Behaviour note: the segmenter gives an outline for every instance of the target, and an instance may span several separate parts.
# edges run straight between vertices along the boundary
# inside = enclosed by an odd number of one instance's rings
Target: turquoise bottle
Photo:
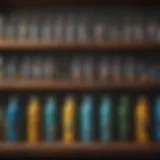
[[[6,129],[5,127],[6,131],[5,129],[6,133],[6,137],[7,141],[14,142],[14,141],[18,141],[19,139],[19,133],[18,133],[20,125],[19,127],[19,122],[20,118],[19,120],[20,115],[19,110],[18,101],[17,97],[11,97],[9,100],[8,107],[6,115]]]
[[[44,124],[45,140],[49,142],[52,141],[56,141],[57,137],[57,126],[58,128],[57,120],[58,116],[57,118],[58,115],[57,110],[57,106],[55,98],[51,97],[47,98],[45,106],[44,117],[44,122],[45,122]]]
[[[111,133],[112,117],[112,113],[111,106],[112,108],[111,99],[109,97],[105,96],[101,98],[100,107],[100,116],[99,114],[100,121],[100,125],[99,123],[100,129],[100,140],[103,142],[107,142],[111,140]]]
[[[82,142],[87,143],[92,141],[93,139],[93,100],[91,96],[89,95],[85,95],[87,96],[84,96],[81,107],[80,116],[80,134]]]
[[[160,98],[159,96],[156,100],[154,112],[155,123],[154,128],[155,126],[155,133],[154,131],[155,135],[155,138],[156,142],[160,143]]]
[[[117,118],[118,125],[117,123],[118,129],[118,137],[120,141],[124,141],[128,140],[129,136],[129,124],[130,126],[129,117],[129,98],[126,96],[124,96],[120,98],[120,103],[118,107],[118,118],[117,116],[118,120]]]

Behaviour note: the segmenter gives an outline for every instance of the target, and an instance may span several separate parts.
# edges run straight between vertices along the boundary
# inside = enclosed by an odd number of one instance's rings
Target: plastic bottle
[[[136,109],[135,112],[135,126],[136,140],[140,143],[145,143],[149,141],[149,129],[148,131],[149,127],[149,109],[147,99],[143,97],[140,97],[137,103]]]
[[[80,116],[80,132],[81,140],[85,143],[91,142],[93,139],[93,117],[94,119],[93,114],[93,100],[91,96],[89,95],[85,95],[87,96],[84,96],[81,107]]]
[[[63,117],[62,123],[63,121],[63,129],[62,127],[63,135],[63,139],[64,143],[70,143],[74,142],[75,138],[75,104],[76,106],[74,98],[71,96],[67,96],[65,100],[63,111],[63,112],[62,116],[63,115],[62,119]]]
[[[159,144],[160,140],[160,97],[159,97],[156,99],[154,113],[155,123],[154,127],[155,129],[154,128],[155,134],[155,138],[156,142],[158,142]]]
[[[20,127],[19,129],[20,126],[18,125],[19,123],[18,121],[20,116],[19,113],[20,115],[19,110],[18,101],[17,97],[11,97],[9,100],[8,107],[6,115],[6,126],[5,124],[6,137],[7,141],[14,142],[19,140],[19,131]]]
[[[129,102],[129,98],[126,96],[122,96],[124,97],[121,97],[119,106],[118,107],[118,126],[117,124],[118,128],[118,136],[119,140],[124,141],[129,139],[129,128],[130,124],[129,119],[129,108],[130,110]]]
[[[58,118],[57,115],[58,117],[57,107],[55,99],[56,98],[50,97],[48,98],[47,99],[47,100],[45,104],[44,119],[45,121],[44,126],[45,132],[44,130],[45,134],[45,140],[48,141],[48,142],[57,140],[57,132],[58,126],[57,121],[58,123],[57,118]]]
[[[41,121],[40,117],[41,119],[40,112],[40,105],[39,100],[35,97],[31,97],[30,102],[28,107],[27,118],[27,139],[29,143],[35,143],[39,141],[40,137],[40,119]]]
[[[112,115],[112,108],[111,99],[109,97],[105,96],[101,98],[100,109],[100,139],[102,142],[106,142],[110,141],[112,137],[111,138],[112,134],[111,136]]]

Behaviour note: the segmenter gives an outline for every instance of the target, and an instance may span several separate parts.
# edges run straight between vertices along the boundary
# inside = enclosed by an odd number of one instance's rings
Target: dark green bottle
[[[125,141],[129,139],[129,128],[130,124],[129,119],[129,108],[130,110],[129,102],[129,98],[126,96],[124,96],[120,98],[120,103],[118,107],[118,114],[117,119],[118,125],[117,123],[118,129],[118,139],[121,141]]]

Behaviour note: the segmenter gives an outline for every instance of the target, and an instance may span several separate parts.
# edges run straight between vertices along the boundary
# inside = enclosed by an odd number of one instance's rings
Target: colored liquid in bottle
[[[130,124],[129,119],[129,100],[127,96],[125,96],[121,98],[120,101],[120,105],[118,107],[118,136],[119,140],[124,141],[129,139],[129,128]]]
[[[70,143],[74,142],[75,138],[75,101],[73,97],[72,96],[68,96],[70,97],[67,97],[64,104],[63,113],[63,122],[62,120],[63,124],[63,129],[62,127],[63,131],[62,129],[63,133],[63,139],[64,143]]]
[[[80,114],[80,132],[81,140],[85,143],[91,142],[93,139],[93,101],[91,96],[85,96],[82,103]]]
[[[112,116],[112,111],[111,106],[112,108],[111,99],[108,97],[104,97],[101,99],[100,108],[100,139],[102,142],[106,142],[110,141],[112,137],[111,138],[112,134],[111,136],[112,132],[111,134]]]
[[[154,124],[155,131],[154,129],[155,133],[155,138],[156,142],[158,142],[159,144],[160,140],[160,99],[159,96],[156,100],[154,112],[155,122],[155,126]]]
[[[34,143],[39,141],[40,139],[40,122],[41,118],[40,113],[40,104],[37,98],[33,97],[32,97],[29,104],[28,108],[27,119],[27,139],[29,143]]]
[[[20,115],[19,110],[18,101],[16,97],[11,97],[13,98],[9,99],[8,107],[6,115],[6,122],[5,129],[6,137],[7,141],[14,142],[14,141],[18,141],[19,139],[19,132],[20,128],[18,127],[21,127],[17,124],[19,124],[19,115],[20,117],[19,113]]]
[[[147,101],[144,97],[141,97],[138,101],[138,103],[136,107],[135,114],[135,126],[136,140],[140,143],[144,143],[149,141],[149,109]]]
[[[57,121],[58,123],[57,119],[58,117],[57,106],[54,98],[50,97],[49,97],[46,102],[45,107],[44,116],[45,124],[44,122],[45,135],[45,139],[48,143],[49,142],[57,140],[57,134],[58,126]]]

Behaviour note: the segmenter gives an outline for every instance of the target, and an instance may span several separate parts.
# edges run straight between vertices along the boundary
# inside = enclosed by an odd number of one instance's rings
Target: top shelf
[[[64,42],[45,41],[38,42],[34,41],[0,41],[0,50],[37,50],[56,49],[60,50],[67,49],[104,49],[123,50],[147,50],[160,48],[160,42],[155,41],[149,42],[150,41],[136,43],[132,42],[131,43],[116,41],[118,42],[68,42],[70,43]]]

